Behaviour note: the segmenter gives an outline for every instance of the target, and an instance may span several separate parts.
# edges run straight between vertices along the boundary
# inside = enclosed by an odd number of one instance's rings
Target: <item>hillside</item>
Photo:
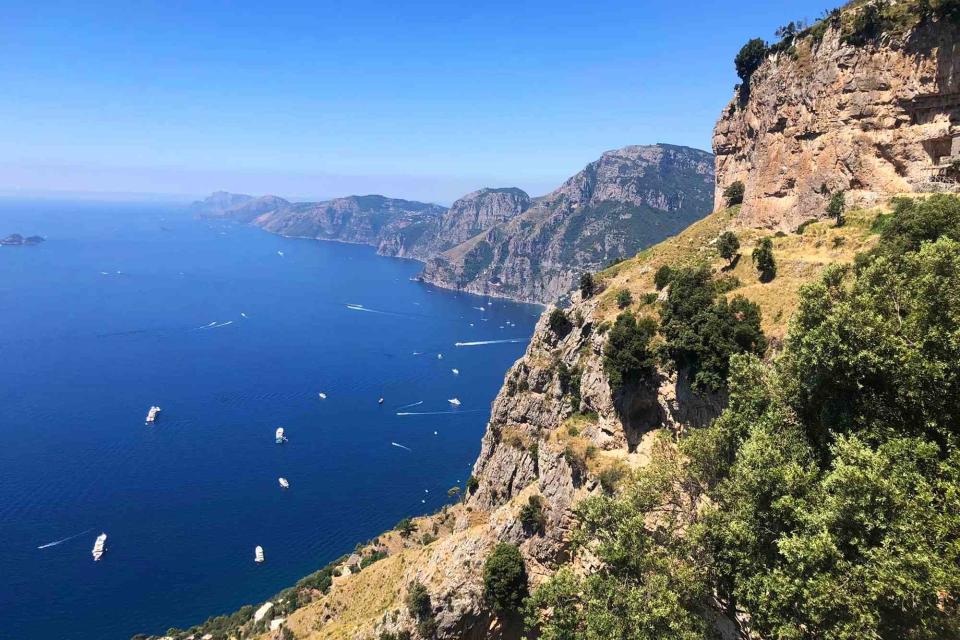
[[[671,145],[629,146],[603,155],[551,193],[535,200],[526,211],[440,254],[428,262],[421,278],[439,286],[535,302],[553,302],[566,295],[582,272],[595,270],[610,262],[630,255],[679,231],[711,210],[713,183],[712,157],[706,152]]]

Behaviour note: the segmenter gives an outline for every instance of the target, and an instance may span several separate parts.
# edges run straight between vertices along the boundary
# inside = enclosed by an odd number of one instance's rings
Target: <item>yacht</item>
[[[262,546],[257,545],[255,549],[255,563],[264,563],[264,554]]]
[[[92,550],[92,554],[94,561],[99,561],[106,549],[105,544],[107,537],[106,533],[101,533],[96,539],[94,546]]]
[[[280,426],[276,431],[275,436],[275,440],[277,444],[281,444],[287,441],[287,439],[284,434],[284,429]]]
[[[148,425],[154,423],[161,409],[159,406],[151,406],[148,411],[146,418],[145,424]]]
[[[457,398],[453,398],[448,400],[449,403],[454,406],[460,406],[461,404],[460,400]]]
[[[279,485],[284,489],[288,489],[289,487],[289,483],[287,479],[280,476],[279,481]]]

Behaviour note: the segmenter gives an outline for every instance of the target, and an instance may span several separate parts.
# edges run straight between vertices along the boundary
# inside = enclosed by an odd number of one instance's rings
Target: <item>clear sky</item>
[[[773,39],[773,30],[792,19],[813,18],[836,3],[820,0],[667,1],[496,2],[244,1],[0,2],[0,191],[63,190],[201,194],[217,189],[298,197],[321,197],[375,192],[446,203],[480,186],[519,186],[539,196],[606,150],[632,144],[665,142],[709,149],[712,128],[736,81],[732,58],[750,37]]]

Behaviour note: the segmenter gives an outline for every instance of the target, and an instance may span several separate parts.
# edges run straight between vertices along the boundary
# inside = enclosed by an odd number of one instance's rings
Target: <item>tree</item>
[[[589,273],[585,273],[581,275],[579,282],[579,287],[582,298],[585,299],[589,298],[595,293],[595,283],[593,274]]]
[[[610,332],[604,350],[603,368],[609,379],[611,389],[616,393],[626,386],[640,383],[650,378],[655,371],[655,359],[650,346],[650,341],[656,333],[656,322],[647,316],[638,320],[630,311],[619,314]]]
[[[661,290],[669,284],[672,276],[672,269],[667,265],[662,265],[657,270],[654,277],[654,283],[657,290]]]
[[[417,528],[416,524],[409,518],[404,518],[396,525],[396,529],[400,532],[401,537],[406,538],[410,536]]]
[[[528,500],[527,504],[523,505],[519,513],[519,519],[525,530],[533,534],[541,534],[544,532],[546,520],[544,512],[543,501],[542,497],[538,495],[531,495]]]
[[[723,197],[726,199],[728,208],[729,207],[740,204],[743,202],[745,191],[745,187],[742,181],[737,180],[726,187],[723,193]]]
[[[431,638],[435,633],[437,624],[433,612],[432,603],[429,593],[424,585],[418,581],[414,581],[409,584],[408,591],[405,602],[409,613],[417,622],[417,629],[421,636],[425,638]]]
[[[773,252],[773,247],[772,240],[768,237],[763,237],[757,244],[752,253],[752,259],[755,264],[758,271],[760,281],[765,283],[773,280],[776,275],[776,264]]]
[[[718,250],[721,257],[731,263],[737,254],[740,247],[739,241],[736,235],[731,231],[727,231],[720,235],[717,244]]]
[[[624,309],[632,304],[633,300],[632,295],[628,289],[622,289],[617,292],[616,299],[617,304],[620,309]]]
[[[845,195],[843,191],[840,191],[833,193],[828,203],[826,210],[827,215],[835,220],[835,223],[837,227],[843,226],[845,222],[844,214],[845,210]]]
[[[735,65],[738,76],[746,83],[748,83],[754,71],[762,64],[768,53],[768,49],[764,40],[756,38],[747,42],[738,53],[735,58]]]
[[[527,575],[523,558],[517,546],[506,543],[500,543],[495,546],[485,563],[483,573],[484,597],[487,603],[498,613],[508,613],[519,609],[528,593],[527,580]]]
[[[551,330],[557,337],[562,338],[568,334],[572,328],[572,324],[565,313],[562,309],[556,308],[551,311],[548,322]]]

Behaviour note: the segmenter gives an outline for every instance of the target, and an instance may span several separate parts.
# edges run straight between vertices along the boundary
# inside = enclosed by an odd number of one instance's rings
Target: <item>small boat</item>
[[[107,537],[106,533],[102,533],[96,538],[94,546],[92,550],[92,554],[94,561],[99,561],[104,553],[106,549],[105,544]]]
[[[285,256],[284,255],[283,251],[277,251],[277,255],[281,257]]]
[[[275,436],[275,440],[277,444],[281,444],[287,441],[287,439],[284,434],[284,429],[280,426],[276,431]]]
[[[443,354],[438,352],[437,359],[443,359]]]
[[[460,406],[461,404],[460,400],[456,398],[453,398],[448,400],[449,403],[454,406]]]
[[[287,479],[280,476],[279,481],[279,485],[284,489],[288,489],[289,487],[289,483]]]
[[[145,424],[148,425],[154,423],[161,409],[159,406],[151,406],[148,411],[146,418]]]
[[[378,404],[383,404],[384,402],[384,398],[382,397],[378,399]]]
[[[264,554],[262,546],[257,545],[255,549],[255,563],[264,563]]]
[[[321,392],[319,394],[318,392],[318,397],[323,400],[327,399],[327,395],[325,393]]]
[[[451,370],[454,375],[459,375],[460,372],[459,371],[457,368],[454,368]]]

